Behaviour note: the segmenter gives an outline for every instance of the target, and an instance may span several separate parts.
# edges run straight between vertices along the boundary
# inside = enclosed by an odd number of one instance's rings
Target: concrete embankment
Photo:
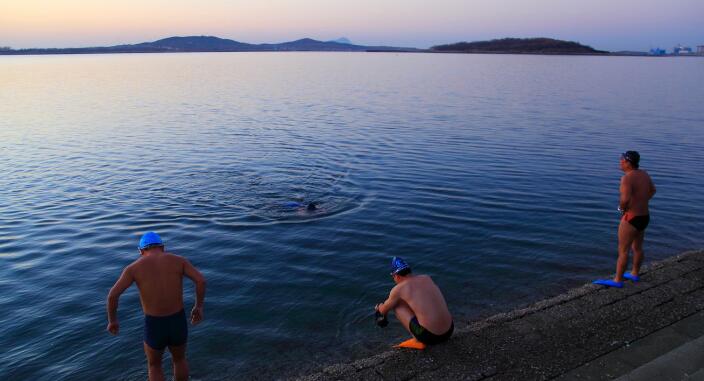
[[[572,380],[609,380],[617,378],[631,380],[696,379],[699,375],[704,379],[704,278],[704,251],[693,251],[644,267],[639,283],[626,283],[623,289],[610,289],[590,284],[569,291],[563,294],[508,313],[502,313],[459,329],[449,342],[422,351],[406,350],[393,350],[350,363],[329,366],[318,373],[300,377],[300,380],[543,380],[551,379]]]

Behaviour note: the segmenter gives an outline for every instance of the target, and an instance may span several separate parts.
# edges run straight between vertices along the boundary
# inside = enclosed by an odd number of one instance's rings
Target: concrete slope
[[[538,302],[526,308],[494,316],[461,329],[449,342],[422,351],[394,350],[354,362],[329,366],[318,373],[300,377],[300,380],[519,380],[579,379],[587,375],[577,373],[604,357],[697,314],[704,310],[704,250],[682,254],[644,268],[640,283],[627,283],[623,289],[610,289],[588,284],[553,298]],[[652,354],[611,369],[595,367],[589,379],[610,380],[627,374],[683,344],[669,344],[656,339]],[[690,336],[685,342],[694,339]]]

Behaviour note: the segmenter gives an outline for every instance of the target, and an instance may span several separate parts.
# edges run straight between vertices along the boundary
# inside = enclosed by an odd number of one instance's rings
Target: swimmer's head
[[[317,207],[316,202],[309,202],[306,209],[309,211],[313,211],[317,210]]]
[[[391,264],[391,276],[405,276],[411,273],[411,268],[402,258],[398,257],[393,257]]]
[[[154,247],[163,247],[164,245],[162,240],[158,234],[154,232],[147,232],[141,237],[138,248],[141,251],[147,250]]]
[[[635,169],[639,168],[640,154],[636,151],[628,151],[626,152],[621,154],[621,158],[627,162],[631,164],[631,166]]]

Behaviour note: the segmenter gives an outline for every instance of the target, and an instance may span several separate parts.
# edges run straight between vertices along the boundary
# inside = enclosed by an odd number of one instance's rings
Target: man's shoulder
[[[637,178],[640,176],[637,170],[633,170],[625,174],[622,178],[622,182],[623,182],[630,185],[631,184],[635,181],[638,182]]]
[[[127,271],[131,271],[135,269],[140,267],[141,263],[143,263],[143,257],[140,257],[125,267],[126,272]]]
[[[167,258],[172,261],[175,262],[184,263],[188,260],[186,258],[175,254],[170,252],[166,252],[168,253],[165,253]]]
[[[650,179],[650,176],[647,171],[642,169],[639,169],[632,172],[632,178],[634,178],[634,181],[642,181],[642,179]]]

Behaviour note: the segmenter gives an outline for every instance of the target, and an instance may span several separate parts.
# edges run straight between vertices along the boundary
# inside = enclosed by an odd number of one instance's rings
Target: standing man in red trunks
[[[203,305],[205,294],[205,279],[188,260],[165,251],[161,238],[155,232],[148,232],[141,238],[139,246],[141,257],[125,268],[122,274],[110,291],[108,297],[107,309],[109,322],[106,330],[116,336],[119,331],[119,323],[117,319],[117,308],[120,295],[136,281],[145,317],[144,334],[144,349],[148,364],[149,381],[163,381],[164,377],[161,363],[164,350],[168,347],[172,357],[174,372],[174,380],[179,381],[187,381],[189,372],[186,357],[186,346],[188,331],[183,302],[183,288],[182,281],[184,276],[190,278],[196,285],[196,301],[190,316],[191,324],[198,324],[203,318]]]
[[[618,231],[618,257],[615,276],[613,280],[598,280],[593,283],[610,287],[622,288],[624,278],[635,282],[639,282],[639,272],[644,257],[643,248],[644,234],[650,220],[648,204],[650,199],[655,195],[656,189],[651,178],[646,171],[639,169],[640,154],[635,151],[627,151],[621,155],[620,165],[625,175],[621,178],[619,211],[623,214]],[[626,270],[628,259],[629,247],[633,252],[632,271],[628,274]]]

